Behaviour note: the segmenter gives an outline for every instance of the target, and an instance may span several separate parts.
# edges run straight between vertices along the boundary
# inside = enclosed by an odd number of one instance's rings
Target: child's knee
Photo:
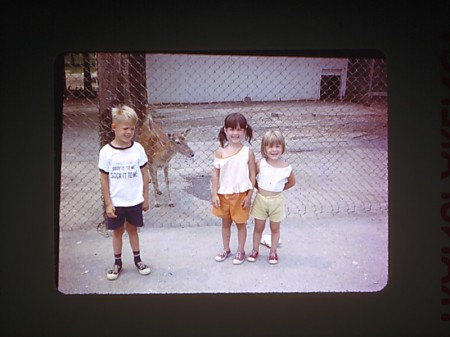
[[[239,231],[246,230],[246,223],[236,223],[237,230]]]
[[[129,235],[133,235],[137,233],[137,227],[129,223],[127,223],[126,230]]]
[[[125,228],[126,227],[122,226],[113,230],[113,236],[119,237],[120,235],[120,237],[124,234]]]
[[[254,231],[258,233],[262,233],[265,227],[265,221],[255,219],[254,230]]]
[[[222,219],[222,227],[225,228],[231,228],[232,222],[232,220],[230,219]]]
[[[278,234],[280,231],[280,223],[275,223],[277,224],[271,223],[270,226],[271,232],[274,234]]]
[[[254,228],[254,232],[260,234],[262,234],[264,230],[265,225],[264,227],[263,225],[261,226],[255,226]]]

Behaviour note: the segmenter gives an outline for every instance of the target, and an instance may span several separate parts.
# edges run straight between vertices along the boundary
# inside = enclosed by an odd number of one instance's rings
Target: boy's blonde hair
[[[138,117],[134,109],[126,105],[119,105],[118,107],[112,108],[112,122],[129,121],[131,120],[135,125],[138,121]]]
[[[285,140],[283,134],[278,130],[267,130],[263,136],[261,143],[261,154],[264,158],[268,159],[268,156],[266,152],[266,146],[271,146],[276,144],[280,144],[282,147],[282,155],[285,151]]]

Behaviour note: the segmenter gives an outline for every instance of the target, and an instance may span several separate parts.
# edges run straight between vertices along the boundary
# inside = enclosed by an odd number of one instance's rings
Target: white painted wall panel
[[[345,95],[345,84],[348,60],[333,58],[276,57],[258,56],[204,55],[174,54],[148,54],[146,59],[147,71],[147,86],[149,103],[199,103],[233,101],[241,101],[247,96],[254,101],[299,100],[316,100],[320,98],[320,84],[322,72],[330,70],[341,74],[341,96]]]

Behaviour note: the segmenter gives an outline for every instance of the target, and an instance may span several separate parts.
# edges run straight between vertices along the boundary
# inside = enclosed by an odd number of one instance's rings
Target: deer
[[[178,153],[190,158],[194,157],[194,153],[188,145],[186,141],[186,136],[191,129],[187,129],[179,133],[166,133],[158,123],[154,122],[150,114],[147,114],[147,116],[139,130],[138,140],[145,149],[148,159],[148,164],[150,176],[154,191],[154,207],[160,207],[157,196],[162,194],[158,185],[158,176],[157,178],[158,169],[163,169],[165,178],[165,183],[169,201],[169,206],[174,208],[174,204],[171,198],[169,184],[169,164],[173,157]]]

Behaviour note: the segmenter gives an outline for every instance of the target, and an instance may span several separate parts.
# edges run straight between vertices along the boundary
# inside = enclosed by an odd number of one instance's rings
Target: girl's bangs
[[[269,146],[278,145],[278,144],[283,146],[283,140],[278,137],[277,136],[277,135],[272,133],[264,140],[264,144],[265,146]]]
[[[236,129],[238,126],[242,128],[246,128],[247,126],[247,122],[244,116],[239,114],[232,114],[227,117],[225,121],[225,128],[229,128]]]

